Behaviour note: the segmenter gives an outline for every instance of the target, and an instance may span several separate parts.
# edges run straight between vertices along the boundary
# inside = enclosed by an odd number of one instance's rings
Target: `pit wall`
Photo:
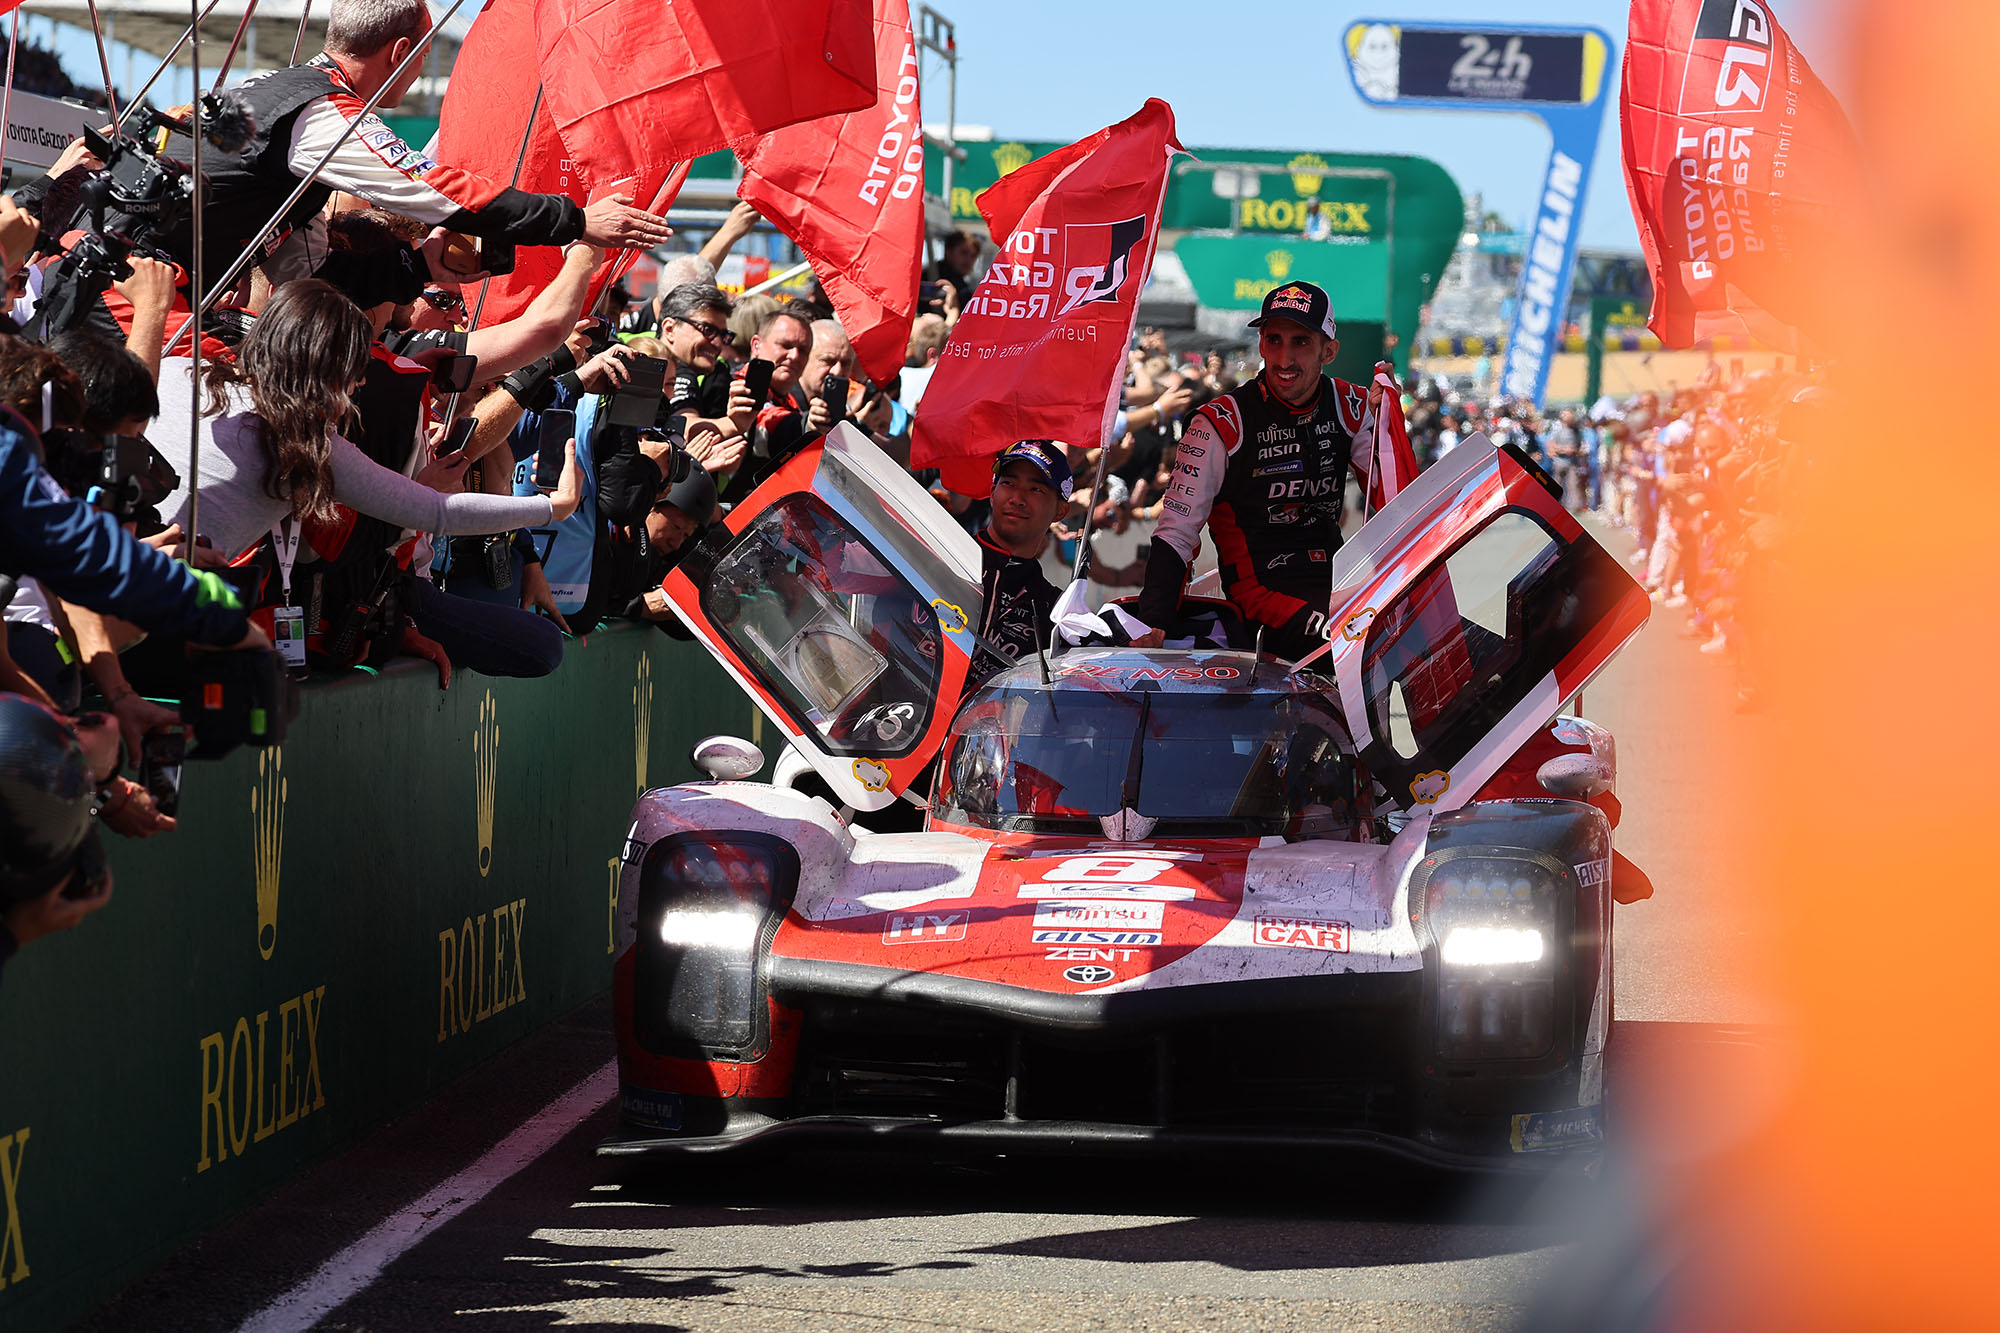
[[[523,682],[458,673],[445,693],[428,663],[308,688],[284,746],[186,767],[179,832],[137,844],[106,835],[116,875],[114,902],[74,931],[27,946],[0,980],[0,1327],[16,1333],[61,1326],[309,1163],[345,1147],[490,1056],[608,988],[618,854],[637,792],[695,776],[686,756],[697,737],[725,730],[762,739],[754,708],[703,652],[644,627],[626,625],[573,643],[555,677]]]

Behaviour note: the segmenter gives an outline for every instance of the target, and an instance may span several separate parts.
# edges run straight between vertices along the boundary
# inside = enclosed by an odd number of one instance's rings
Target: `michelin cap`
[[[993,471],[997,476],[1005,466],[1014,462],[1027,462],[1036,468],[1065,501],[1071,498],[1074,485],[1073,474],[1067,460],[1066,449],[1060,442],[1047,439],[1020,440],[1000,452],[995,460]]]
[[[1256,328],[1273,319],[1287,319],[1310,329],[1316,329],[1329,338],[1337,337],[1336,323],[1328,294],[1319,286],[1306,282],[1288,282],[1275,288],[1266,295],[1258,318],[1250,322],[1249,327]]]

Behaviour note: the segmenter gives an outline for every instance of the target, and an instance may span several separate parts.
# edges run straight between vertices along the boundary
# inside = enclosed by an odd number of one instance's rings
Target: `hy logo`
[[[268,961],[274,954],[281,876],[285,807],[289,784],[282,774],[282,747],[272,747],[258,751],[257,775],[249,798],[253,822],[253,855],[259,954]]]
[[[478,843],[478,869],[483,878],[489,874],[492,862],[497,772],[497,748],[500,734],[497,718],[497,705],[489,689],[482,703],[474,738],[476,814]]]
[[[992,152],[992,159],[999,176],[1003,177],[1025,166],[1034,156],[1025,145],[1017,142],[1009,142],[998,145]]]
[[[1307,152],[1294,157],[1286,164],[1295,190],[1301,197],[1316,195],[1323,185],[1324,173],[1330,168],[1330,164],[1318,154]]]
[[[1065,255],[1068,266],[1065,284],[1067,300],[1055,317],[1060,319],[1086,303],[1117,302],[1132,277],[1132,253],[1146,235],[1147,219],[1141,216],[1110,223],[1068,224],[1065,229]]]
[[[1281,282],[1287,278],[1293,266],[1294,257],[1288,249],[1279,248],[1269,252],[1265,255],[1271,278]]]
[[[650,674],[650,659],[642,655],[638,662],[637,679],[633,691],[635,738],[635,774],[638,793],[646,791],[653,689]]]

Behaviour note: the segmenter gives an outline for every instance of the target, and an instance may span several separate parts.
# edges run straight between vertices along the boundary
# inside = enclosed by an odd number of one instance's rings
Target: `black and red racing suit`
[[[1251,624],[1268,626],[1265,647],[1294,660],[1324,641],[1331,589],[1331,560],[1341,541],[1340,520],[1356,440],[1368,438],[1367,392],[1364,387],[1322,376],[1318,394],[1303,407],[1293,408],[1271,391],[1262,375],[1201,407],[1188,422],[1154,536],[1143,590],[1132,609],[1137,618],[1155,628],[1166,628],[1174,619],[1206,523],[1216,548],[1222,591]]]

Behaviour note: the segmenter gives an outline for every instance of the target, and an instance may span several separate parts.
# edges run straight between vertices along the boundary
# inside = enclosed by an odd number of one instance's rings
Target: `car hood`
[[[1420,949],[1399,897],[1409,866],[1423,846],[1423,830],[1413,827],[1389,847],[1332,842],[1176,841],[1109,843],[1081,838],[941,832],[860,837],[843,872],[804,886],[771,945],[775,957],[942,975],[1058,994],[1105,993],[1235,981],[1419,969]]]

